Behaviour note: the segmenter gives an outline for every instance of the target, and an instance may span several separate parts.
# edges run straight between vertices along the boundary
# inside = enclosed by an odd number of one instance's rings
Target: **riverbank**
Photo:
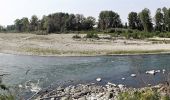
[[[140,88],[128,88],[121,84],[117,85],[109,82],[104,86],[102,86],[94,84],[81,84],[74,86],[69,86],[64,88],[60,86],[52,91],[47,91],[39,93],[37,97],[36,96],[36,95],[30,99],[43,100],[65,100],[168,100],[170,99],[169,94],[169,86],[166,85],[168,84],[160,84],[155,86]]]
[[[102,34],[99,35],[100,39],[89,39],[83,38],[86,34],[79,34],[82,38],[80,39],[75,39],[71,38],[76,34],[59,34],[41,35],[17,33],[0,33],[0,53],[15,54],[24,55],[28,55],[49,56],[87,56],[108,55],[118,55],[139,54],[149,54],[166,53],[170,53],[170,44],[169,39],[161,38],[156,38],[141,40],[135,40],[133,39],[129,40],[122,38],[112,38],[110,39],[106,38],[110,36]]]

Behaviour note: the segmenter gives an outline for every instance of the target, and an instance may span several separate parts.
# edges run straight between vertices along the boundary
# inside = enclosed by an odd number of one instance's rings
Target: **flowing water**
[[[52,86],[66,84],[90,83],[95,82],[98,77],[102,78],[102,81],[97,83],[105,85],[108,81],[117,84],[124,84],[130,87],[138,87],[145,86],[149,84],[153,84],[154,85],[167,80],[166,75],[162,73],[162,70],[165,69],[167,74],[170,69],[170,54],[150,55],[142,55],[120,56],[107,56],[85,57],[48,57],[28,56],[24,56],[5,54],[0,54],[0,74],[8,74],[3,77],[3,82],[10,86],[18,86],[21,88],[28,88],[34,92],[37,90],[49,87],[50,85]],[[145,73],[148,70],[161,70],[161,72],[154,75],[149,75]],[[136,74],[136,77],[131,77],[130,74]],[[126,80],[122,80],[123,77]]]

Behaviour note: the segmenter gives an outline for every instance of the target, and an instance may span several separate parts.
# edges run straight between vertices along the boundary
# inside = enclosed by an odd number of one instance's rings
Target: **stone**
[[[97,82],[101,82],[102,79],[101,78],[97,78],[96,80]]]
[[[146,75],[147,74],[155,75],[155,70],[149,70],[151,71],[146,71]]]
[[[125,78],[122,78],[122,80],[125,80]]]
[[[136,77],[136,74],[131,74],[131,77]]]

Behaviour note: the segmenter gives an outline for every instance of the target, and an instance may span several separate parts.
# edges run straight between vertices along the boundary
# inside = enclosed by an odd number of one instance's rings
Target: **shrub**
[[[75,35],[71,38],[76,39],[80,39],[82,37],[77,34]]]
[[[154,91],[151,89],[147,89],[143,91],[132,91],[124,92],[120,93],[117,97],[118,100],[160,100],[161,98],[161,97],[158,92]]]
[[[39,35],[47,35],[50,34],[45,31],[35,31],[34,34]]]
[[[97,38],[98,39],[99,38],[98,34],[94,33],[86,33],[88,34],[84,37],[89,38]]]

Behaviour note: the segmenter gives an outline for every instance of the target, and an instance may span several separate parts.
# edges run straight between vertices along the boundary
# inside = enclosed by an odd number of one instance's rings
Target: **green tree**
[[[37,31],[38,30],[39,22],[38,17],[35,15],[34,14],[31,18],[30,22],[30,26],[29,30],[32,31]]]
[[[103,30],[110,28],[118,28],[122,26],[120,18],[120,16],[116,13],[112,11],[102,11],[99,16],[99,22],[98,27]]]
[[[24,17],[21,19],[21,31],[23,32],[27,32],[29,29],[29,22],[28,18]]]
[[[95,25],[96,21],[94,17],[92,17],[90,16],[86,18],[82,23],[83,30],[88,30],[93,29],[94,25]]]
[[[162,32],[163,30],[163,21],[164,23],[163,13],[162,13],[160,8],[158,8],[155,15],[155,30],[158,31]]]
[[[147,32],[151,32],[153,30],[153,26],[152,21],[150,14],[150,10],[146,8],[144,9],[143,9],[141,13],[138,15],[140,15],[140,19],[144,28],[144,31]]]
[[[20,19],[16,19],[14,22],[15,24],[15,28],[17,32],[21,32],[22,30],[22,21]]]
[[[135,12],[130,12],[128,16],[128,21],[130,30],[131,29],[137,29],[138,27],[138,14]]]

